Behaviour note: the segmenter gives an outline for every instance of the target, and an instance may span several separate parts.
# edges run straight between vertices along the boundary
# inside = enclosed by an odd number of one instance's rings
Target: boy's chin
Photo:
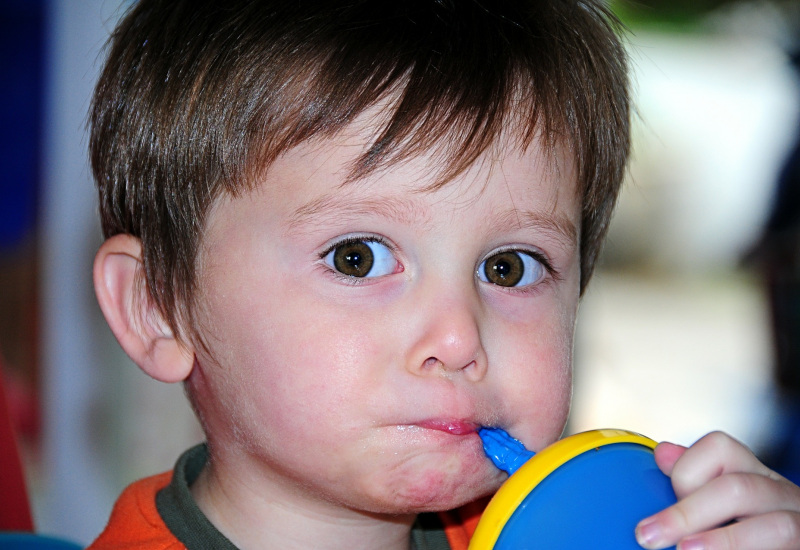
[[[382,490],[375,500],[378,502],[374,512],[392,514],[417,514],[425,512],[436,512],[454,509],[494,493],[508,476],[506,474],[490,466],[483,472],[470,475],[454,476],[431,470],[407,479],[405,484],[393,485],[384,485]]]

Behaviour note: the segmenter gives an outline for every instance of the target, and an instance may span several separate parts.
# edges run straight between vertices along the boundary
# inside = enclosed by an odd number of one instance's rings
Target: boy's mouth
[[[481,425],[470,421],[454,419],[429,419],[414,424],[421,428],[440,431],[448,433],[452,435],[468,435],[477,432]]]

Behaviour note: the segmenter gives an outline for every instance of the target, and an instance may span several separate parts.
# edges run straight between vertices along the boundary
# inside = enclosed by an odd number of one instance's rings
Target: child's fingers
[[[800,546],[800,514],[794,514],[786,512],[775,512],[742,520],[725,527],[688,537],[682,540],[678,546],[678,550],[730,550],[734,549],[773,550],[797,550]]]
[[[726,434],[719,432],[713,432],[700,439],[678,458],[669,474],[672,480],[672,485],[679,499],[691,494],[714,479],[726,474],[747,472],[754,473],[773,478],[779,477],[760,462],[746,446]]]
[[[703,438],[687,450],[672,444],[660,445],[656,452],[656,459],[661,469],[672,478],[673,486],[679,499],[678,503],[642,521],[637,528],[637,538],[645,548],[661,548],[673,545],[684,538],[681,548],[767,548],[760,544],[750,545],[749,540],[768,535],[763,529],[780,527],[779,532],[770,532],[768,538],[775,540],[774,548],[800,548],[800,489],[763,465],[744,445],[724,434],[715,433]]]
[[[760,523],[752,520],[762,517],[771,517],[774,522],[782,521],[785,525],[784,532],[786,540],[795,544],[789,548],[800,548],[800,489],[787,482],[780,482],[759,474],[734,473],[724,475],[714,479],[700,489],[681,500],[676,504],[643,521],[637,529],[637,537],[642,545],[648,548],[659,548],[672,545],[684,538],[696,533],[702,533],[719,541],[735,540],[748,533],[748,528],[759,527]],[[695,546],[684,546],[684,548],[748,548],[749,546],[728,546],[722,541],[720,546],[707,547]],[[707,533],[703,533],[729,523],[734,520],[741,521]]]

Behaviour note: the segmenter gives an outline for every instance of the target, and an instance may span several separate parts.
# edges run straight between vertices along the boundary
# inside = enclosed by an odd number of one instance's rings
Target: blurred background
[[[793,340],[800,341],[800,305],[797,226],[800,221],[800,170],[791,162],[800,132],[800,79],[795,67],[800,46],[800,10],[796,2],[648,1],[612,5],[629,27],[636,110],[632,166],[600,267],[582,303],[576,343],[575,396],[569,431],[618,426],[687,445],[710,430],[725,429],[782,471],[796,476],[800,426],[797,391],[800,367]],[[146,377],[122,354],[105,324],[93,295],[90,266],[100,238],[93,187],[87,167],[86,115],[105,40],[127,3],[116,0],[0,0],[0,360],[9,409],[24,459],[37,530],[89,543],[102,529],[117,493],[133,479],[170,468],[181,451],[202,438],[178,385],[159,384]]]

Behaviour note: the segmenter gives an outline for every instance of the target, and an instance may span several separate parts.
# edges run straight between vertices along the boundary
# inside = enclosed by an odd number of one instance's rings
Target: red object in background
[[[2,362],[0,359],[0,496],[0,531],[33,531],[33,523],[25,478],[14,428],[11,421],[6,393],[3,381]]]

